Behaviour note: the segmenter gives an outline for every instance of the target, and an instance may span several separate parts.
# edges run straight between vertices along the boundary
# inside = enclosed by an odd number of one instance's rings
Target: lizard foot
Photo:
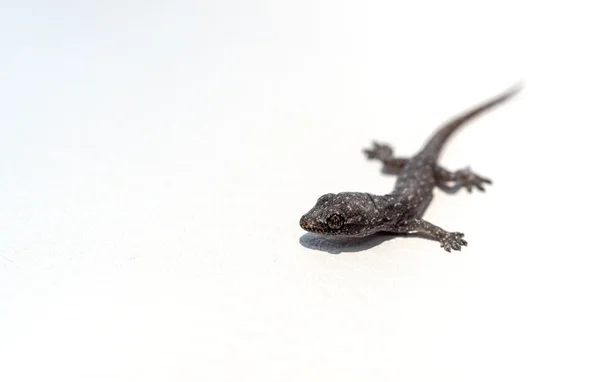
[[[368,159],[375,159],[384,160],[392,157],[393,151],[390,145],[386,144],[380,144],[373,141],[372,148],[368,149],[364,149],[363,151],[367,156]]]
[[[466,188],[468,192],[472,192],[472,188],[476,188],[480,191],[484,192],[485,190],[483,184],[492,184],[491,180],[480,176],[472,172],[469,167],[464,169],[460,170],[457,173],[459,180],[462,184],[462,186]]]
[[[465,234],[458,232],[448,232],[445,236],[441,238],[440,243],[441,247],[448,252],[451,252],[451,249],[460,251],[462,246],[467,246],[467,241],[463,238]]]

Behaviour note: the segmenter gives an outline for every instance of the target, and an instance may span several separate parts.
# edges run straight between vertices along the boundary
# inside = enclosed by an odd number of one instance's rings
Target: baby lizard
[[[474,188],[484,192],[484,184],[491,184],[490,180],[473,173],[468,167],[454,172],[447,170],[437,164],[441,150],[447,140],[460,126],[489,109],[507,100],[519,91],[521,87],[515,87],[498,96],[456,117],[444,125],[437,131],[417,154],[410,158],[393,157],[393,150],[389,145],[374,143],[372,148],[364,150],[368,158],[381,161],[387,171],[397,175],[395,186],[391,193],[383,195],[355,192],[329,193],[320,197],[313,208],[300,218],[300,225],[304,230],[318,234],[357,237],[367,236],[379,232],[406,233],[422,234],[438,241],[445,251],[458,250],[467,245],[464,234],[459,232],[449,232],[427,221],[422,218],[433,197],[433,191],[436,186],[447,190],[452,183],[456,188],[464,187],[470,192]]]

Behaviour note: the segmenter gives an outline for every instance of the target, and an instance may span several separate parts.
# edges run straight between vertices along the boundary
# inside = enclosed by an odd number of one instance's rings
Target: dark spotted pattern
[[[467,168],[452,173],[436,164],[444,143],[457,128],[481,113],[507,100],[519,91],[519,87],[515,87],[491,100],[453,119],[437,131],[420,152],[411,158],[394,158],[392,149],[389,145],[374,143],[372,148],[364,150],[368,158],[382,161],[385,172],[397,174],[397,180],[393,191],[386,195],[372,195],[367,193],[345,192],[336,194],[330,193],[320,197],[314,207],[300,219],[300,225],[304,230],[320,234],[359,237],[371,235],[377,232],[414,233],[428,236],[438,241],[445,251],[458,250],[467,245],[461,232],[448,232],[422,219],[422,217],[433,197],[433,190],[436,186],[445,189],[450,189],[449,182],[457,189],[463,187],[470,192],[474,188],[484,192],[484,184],[491,184],[491,181],[472,172]]]

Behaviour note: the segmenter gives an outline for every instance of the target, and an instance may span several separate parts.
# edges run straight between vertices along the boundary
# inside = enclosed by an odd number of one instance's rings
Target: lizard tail
[[[451,120],[441,127],[431,138],[418,155],[425,155],[437,161],[443,146],[448,139],[460,126],[479,115],[497,105],[502,103],[510,98],[522,89],[522,84],[520,82],[508,90],[486,102],[472,109],[467,111]]]

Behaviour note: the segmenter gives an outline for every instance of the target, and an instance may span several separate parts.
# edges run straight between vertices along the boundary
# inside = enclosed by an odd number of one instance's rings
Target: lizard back
[[[520,90],[521,86],[517,85],[495,97],[457,116],[446,123],[438,129],[419,152],[406,163],[399,173],[393,190],[389,195],[398,195],[406,200],[408,208],[417,211],[416,215],[421,215],[433,197],[433,190],[436,186],[435,173],[438,159],[444,145],[456,130],[467,122],[473,119],[488,110],[502,103],[510,98]]]

